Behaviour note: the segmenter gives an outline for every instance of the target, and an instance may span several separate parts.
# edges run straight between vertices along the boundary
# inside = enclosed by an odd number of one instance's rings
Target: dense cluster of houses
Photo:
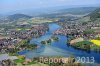
[[[8,51],[8,49],[15,48],[15,44],[17,44],[22,40],[26,39],[30,39],[34,37],[38,37],[44,35],[45,33],[48,29],[49,28],[45,25],[46,26],[42,25],[34,25],[34,26],[29,29],[31,30],[19,31],[13,30],[9,31],[8,35],[9,37],[0,36],[0,53],[7,53]]]
[[[42,34],[46,34],[45,33],[48,29],[48,27],[43,25],[34,25],[31,29],[24,31],[17,31],[15,30],[10,32],[10,35],[15,38],[25,39],[33,37],[38,37],[44,35]]]
[[[66,35],[71,35],[75,37],[79,37],[88,38],[90,37],[93,38],[98,34],[100,34],[100,29],[99,31],[100,27],[100,24],[99,23],[95,23],[91,22],[85,25],[79,24],[80,23],[70,24],[65,24],[67,23],[62,24],[63,27],[62,28],[55,31],[54,34],[58,34],[68,36]],[[94,30],[93,34],[92,32],[90,33],[85,33],[85,31],[89,30],[88,29],[90,30]]]
[[[13,60],[18,59],[16,56],[10,56],[7,54],[1,54],[0,57],[0,66],[14,66],[14,64]]]
[[[20,40],[10,38],[10,37],[6,38],[1,38],[0,41],[0,53],[4,53],[8,52],[8,49],[15,48],[15,43],[16,45],[19,41]]]

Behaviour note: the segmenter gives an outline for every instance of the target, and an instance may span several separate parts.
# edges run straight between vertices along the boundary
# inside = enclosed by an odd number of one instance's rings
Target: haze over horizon
[[[86,6],[93,7],[99,6],[100,2],[99,0],[41,0],[43,1],[39,0],[0,0],[0,13],[5,13],[14,11],[19,10],[29,9],[33,9],[46,8],[59,6],[72,7],[74,6],[75,7],[85,6],[86,8]]]

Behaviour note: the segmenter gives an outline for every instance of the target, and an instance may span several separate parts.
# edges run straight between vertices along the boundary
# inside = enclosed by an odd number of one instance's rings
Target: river
[[[67,42],[67,37],[66,36],[58,35],[57,35],[59,39],[59,41],[55,42],[53,42],[49,45],[42,45],[41,42],[42,40],[46,40],[50,38],[53,34],[52,33],[56,30],[62,27],[55,23],[51,23],[53,24],[49,24],[49,31],[46,32],[46,34],[38,38],[34,38],[29,42],[32,44],[36,44],[40,46],[40,47],[34,50],[30,51],[22,51],[21,53],[25,55],[26,55],[26,57],[30,58],[44,56],[63,56],[64,57],[74,55],[72,56],[79,57],[94,57],[95,63],[100,63],[100,53],[97,53],[92,51],[88,53],[88,52],[76,49],[72,48],[73,47],[68,46],[66,42]]]

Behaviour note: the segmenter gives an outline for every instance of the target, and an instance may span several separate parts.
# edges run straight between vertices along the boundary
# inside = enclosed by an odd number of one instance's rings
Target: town
[[[100,8],[98,7],[78,7],[76,8],[66,8],[54,11],[55,12],[50,12],[44,13],[38,12],[39,10],[36,11],[39,13],[34,13],[34,16],[32,10],[32,14],[17,13],[13,14],[0,16],[0,66],[100,66],[100,24]],[[78,61],[77,57],[79,57],[81,61]],[[56,63],[50,62],[54,60],[54,61]],[[43,61],[41,63],[41,57]],[[60,61],[61,62],[56,62],[56,61]],[[29,13],[31,13],[30,10]]]

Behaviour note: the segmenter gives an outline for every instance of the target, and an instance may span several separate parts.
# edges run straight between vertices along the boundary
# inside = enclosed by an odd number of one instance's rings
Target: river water
[[[100,53],[92,52],[92,51],[88,53],[88,52],[80,50],[75,49],[67,45],[67,37],[66,36],[58,35],[57,35],[59,39],[59,41],[55,42],[53,42],[49,45],[42,45],[41,42],[42,40],[46,40],[50,38],[52,37],[50,36],[54,35],[52,33],[56,30],[62,27],[55,23],[51,23],[53,24],[49,24],[49,31],[46,31],[48,32],[44,35],[38,38],[34,38],[29,42],[32,44],[37,44],[39,47],[40,45],[40,47],[34,50],[30,51],[23,51],[19,54],[23,54],[27,56],[26,57],[30,58],[44,56],[60,56],[65,57],[69,56],[82,57],[94,57],[95,63],[100,63]]]

